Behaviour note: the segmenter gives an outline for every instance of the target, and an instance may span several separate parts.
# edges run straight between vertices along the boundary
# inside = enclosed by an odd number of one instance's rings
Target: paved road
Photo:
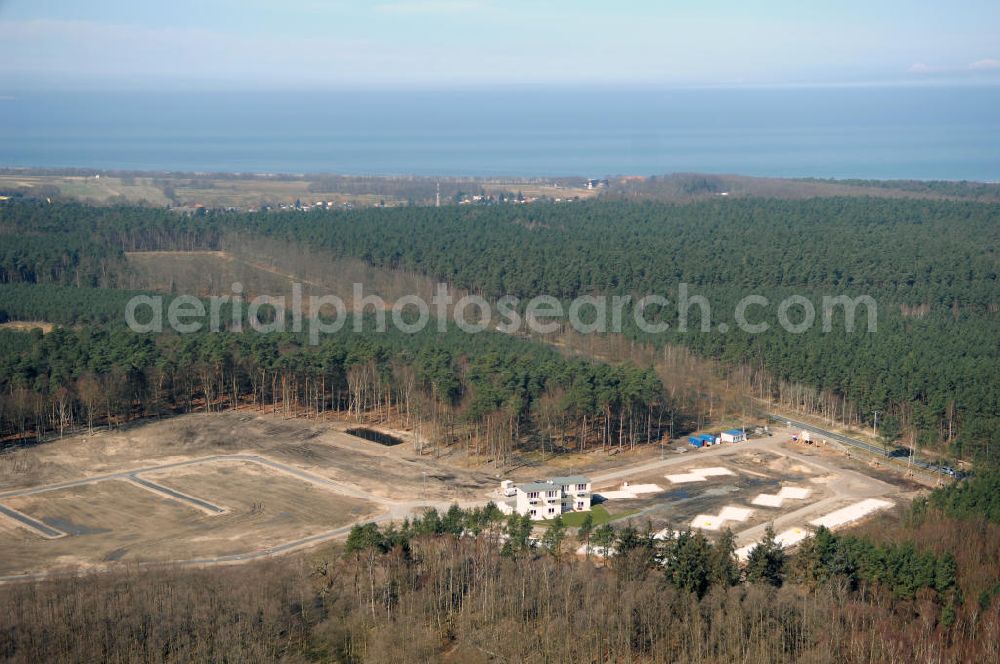
[[[65,532],[55,529],[40,521],[32,518],[18,511],[0,504],[0,513],[43,535],[48,538],[55,539],[66,535]]]
[[[303,470],[262,456],[250,454],[228,454],[226,455],[215,455],[184,461],[138,468],[24,489],[20,489],[0,492],[0,499],[33,495],[87,485],[109,480],[127,480],[134,476],[152,472],[222,461],[241,461],[257,463],[321,486],[334,489],[343,494],[382,504],[390,504],[394,502],[345,482],[341,482],[322,477]]]
[[[837,502],[884,495],[898,491],[895,487],[864,474],[837,466],[832,460],[803,455],[786,449],[776,450],[780,443],[778,438],[756,439],[736,445],[722,445],[681,454],[674,452],[659,460],[647,461],[591,475],[592,482],[596,484],[642,475],[680,464],[737,454],[749,449],[772,450],[800,462],[840,476],[840,481],[830,485],[834,492],[833,496],[774,519],[775,528],[787,525],[801,525],[810,514],[829,511]],[[443,511],[456,501],[394,501],[349,484],[316,475],[304,470],[254,454],[227,454],[139,468],[25,489],[1,492],[0,499],[33,495],[111,480],[127,480],[150,484],[187,502],[194,500],[216,509],[221,508],[137,477],[144,473],[223,461],[253,462],[339,493],[375,503],[383,509],[379,514],[364,518],[358,522],[398,520],[416,515],[430,506]],[[262,550],[205,558],[167,562],[138,562],[139,567],[188,566],[207,566],[245,563],[287,553],[346,536],[355,523],[328,531],[286,542]],[[759,540],[766,523],[736,533],[740,544]],[[49,577],[50,573],[31,573],[18,575],[0,576],[0,583],[35,580]],[[490,497],[479,500],[458,502],[464,508],[486,505]]]
[[[138,485],[155,493],[161,494],[179,502],[189,504],[197,508],[210,513],[219,514],[226,513],[225,509],[198,498],[184,494],[171,488],[155,483],[140,477],[135,472],[128,476],[128,480]]]
[[[885,449],[862,440],[839,433],[826,430],[809,423],[798,421],[782,414],[763,412],[762,414],[775,421],[789,423],[791,426],[818,434],[824,438],[864,450],[877,456],[893,460],[902,465],[900,461],[887,457]],[[948,476],[943,470],[921,458],[914,456],[910,463],[930,473]]]
[[[149,466],[24,489],[0,492],[0,499],[28,496],[109,481],[120,480],[136,482],[153,491],[164,493],[172,498],[197,505],[210,511],[224,509],[137,476],[141,474],[223,461],[235,461],[256,463],[344,495],[372,502],[383,508],[380,513],[364,518],[358,522],[397,520],[414,516],[431,507],[443,511],[456,501],[394,501],[362,489],[354,485],[319,476],[304,470],[262,456],[250,454],[228,454],[211,456],[179,462]],[[138,562],[139,567],[189,566],[206,566],[243,563],[283,554],[346,536],[355,523],[328,531],[293,540],[260,550],[214,557],[165,562]],[[58,537],[66,534],[23,514],[0,504],[0,513],[50,537]],[[53,573],[41,572],[0,576],[0,583],[38,580],[51,577]],[[484,505],[489,501],[485,500],[458,503],[464,507]]]
[[[141,568],[194,567],[240,564],[280,555],[345,536],[349,533],[354,523],[329,531],[255,551],[208,558],[193,559],[174,561],[144,561],[130,564]],[[69,572],[46,572],[17,574],[0,576],[0,584],[35,581],[62,576],[76,576],[79,572],[71,571]],[[382,514],[366,521],[381,522],[391,518],[391,514]],[[98,571],[109,571],[110,567]]]
[[[754,440],[746,444],[732,445],[719,445],[698,449],[693,448],[683,453],[672,452],[666,453],[662,459],[647,461],[590,475],[591,480],[594,485],[617,479],[626,479],[672,466],[717,456],[724,456],[734,454],[744,449],[762,447],[759,440]]]
[[[768,451],[788,457],[803,465],[811,467],[824,474],[837,475],[837,481],[825,485],[833,494],[819,501],[809,503],[801,508],[784,514],[776,513],[775,518],[759,525],[734,532],[739,546],[759,541],[762,537],[766,528],[770,524],[778,531],[787,527],[804,526],[811,517],[820,516],[848,503],[867,498],[886,496],[898,493],[898,488],[861,472],[845,468],[833,459],[815,455],[804,454],[787,448],[782,445],[784,438],[778,436],[769,438],[753,438],[745,443],[719,445],[682,454],[671,453],[663,459],[643,463],[592,475],[592,481],[596,484],[648,474],[677,465],[740,454],[749,450]]]
[[[806,454],[783,447],[777,449],[781,444],[781,438],[753,439],[750,444],[759,443],[763,449],[771,449],[803,465],[809,466],[823,473],[836,476],[836,480],[825,485],[833,494],[819,501],[813,502],[793,511],[777,515],[767,522],[735,532],[738,546],[759,542],[769,524],[778,532],[786,528],[805,526],[813,518],[824,515],[838,508],[864,499],[897,495],[899,491],[898,487],[859,471],[843,467],[837,463],[835,459],[818,455]]]

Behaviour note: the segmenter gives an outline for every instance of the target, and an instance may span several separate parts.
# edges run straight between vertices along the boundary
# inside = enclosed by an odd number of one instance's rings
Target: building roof
[[[743,433],[744,432],[740,429],[732,429],[728,430],[724,432],[731,435],[742,435]]]
[[[542,491],[549,491],[558,488],[555,484],[547,482],[535,481],[537,482],[530,482],[518,485],[517,488],[523,492]]]
[[[580,475],[570,475],[572,476],[555,477],[550,480],[553,484],[561,485],[582,484],[590,483],[587,477]]]
[[[517,485],[517,488],[523,492],[540,491],[551,491],[564,486],[579,484],[586,484],[591,481],[586,477],[581,475],[571,475],[573,476],[556,477],[543,481],[537,481],[529,482]]]

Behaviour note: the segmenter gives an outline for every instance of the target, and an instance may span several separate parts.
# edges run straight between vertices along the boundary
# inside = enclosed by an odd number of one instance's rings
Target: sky
[[[1000,84],[1000,3],[995,0],[775,0],[633,1],[621,0],[167,0],[0,0],[0,89],[227,89],[480,88],[507,85],[579,86],[583,85],[698,86],[809,86],[904,84]]]

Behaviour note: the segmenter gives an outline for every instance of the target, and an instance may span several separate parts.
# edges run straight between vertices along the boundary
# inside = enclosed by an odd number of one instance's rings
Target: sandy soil
[[[167,561],[217,558],[299,542],[310,537],[344,536],[342,526],[368,519],[402,518],[431,504],[444,510],[453,500],[469,506],[490,500],[501,476],[517,480],[583,472],[593,479],[596,492],[619,489],[624,481],[663,488],[633,498],[609,501],[605,508],[641,523],[650,520],[655,527],[686,528],[698,515],[717,516],[736,512],[725,508],[753,509],[747,517],[728,521],[740,545],[758,540],[769,523],[779,531],[807,526],[810,521],[867,498],[887,499],[902,506],[919,486],[827,449],[790,444],[787,432],[737,445],[723,445],[697,451],[681,444],[610,455],[600,452],[574,456],[536,454],[504,476],[487,464],[470,468],[462,453],[422,454],[409,432],[386,430],[404,439],[404,444],[385,446],[345,433],[354,423],[315,419],[295,419],[245,410],[234,412],[186,415],[0,453],[0,492],[19,492],[38,486],[130,472],[140,468],[197,461],[197,465],[146,471],[140,477],[227,510],[220,515],[135,484],[125,475],[88,484],[1,499],[4,504],[69,535],[51,540],[0,517],[0,576],[70,566],[101,566],[117,561]],[[790,487],[808,487],[809,495],[771,507],[751,504],[755,497]],[[732,474],[710,474],[702,481],[673,484],[666,476],[688,474],[699,468],[724,468]],[[245,455],[288,466],[278,469],[245,459],[203,459],[222,455]],[[296,474],[304,472],[314,476],[311,482]]]
[[[50,332],[54,329],[54,325],[51,323],[39,321],[7,321],[9,322],[0,323],[0,329],[8,329],[20,331],[29,331],[33,329],[40,329],[44,333]]]
[[[244,553],[334,529],[376,512],[372,503],[341,496],[252,463],[213,463],[148,474],[147,478],[193,496],[209,500],[228,509],[223,515],[210,515],[190,505],[167,498],[124,480],[111,480],[34,495],[5,499],[5,504],[68,534],[51,541],[5,522],[0,560],[0,574],[13,574],[72,565],[85,567],[115,561],[170,561]]]
[[[322,476],[354,484],[375,494],[398,499],[414,499],[419,494],[434,500],[468,500],[479,496],[496,482],[495,476],[481,471],[464,469],[445,460],[418,455],[409,444],[388,447],[352,436],[344,432],[352,423],[304,419],[289,419],[253,411],[196,414],[139,424],[121,430],[69,437],[30,448],[0,453],[0,491],[74,479],[146,466],[183,461],[209,455],[245,452],[263,455],[310,471]]]
[[[657,471],[640,474],[629,478],[631,484],[656,483],[665,490],[659,493],[644,494],[635,499],[610,500],[608,506],[616,510],[625,509],[640,510],[632,517],[640,521],[651,520],[656,530],[669,526],[674,529],[685,529],[697,515],[719,515],[728,505],[753,509],[750,517],[743,521],[729,521],[726,525],[736,531],[766,522],[831,496],[827,482],[830,476],[776,453],[756,450],[741,451],[739,447],[730,447],[731,455],[702,458],[699,454],[685,455],[683,462]],[[806,499],[784,501],[780,507],[765,507],[752,504],[753,499],[762,493],[777,494],[783,486],[808,487],[811,491]],[[702,481],[675,484],[664,476],[694,474],[700,469],[715,467],[728,469],[732,475],[709,475]],[[606,484],[613,489],[620,488],[621,479]],[[594,488],[599,493],[603,486]]]

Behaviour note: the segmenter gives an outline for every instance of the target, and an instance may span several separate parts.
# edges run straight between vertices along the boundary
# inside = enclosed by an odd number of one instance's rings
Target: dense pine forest
[[[3,294],[5,316],[67,322],[89,316],[72,307],[44,305],[73,297],[60,288],[119,285],[124,251],[217,249],[239,237],[263,237],[329,250],[333,255],[360,258],[374,266],[423,274],[491,298],[548,294],[566,300],[583,294],[662,294],[675,303],[680,282],[711,303],[711,326],[701,332],[701,309],[693,306],[688,331],[679,330],[676,306],[646,311],[672,327],[651,336],[626,323],[624,334],[651,344],[680,344],[737,372],[747,392],[849,423],[870,424],[876,410],[913,442],[959,456],[994,463],[1000,454],[1000,306],[997,277],[1000,206],[979,202],[840,198],[802,200],[732,199],[686,204],[602,202],[521,206],[372,209],[335,212],[177,215],[166,210],[10,201],[0,208],[1,280],[20,283]],[[755,321],[772,323],[768,333],[719,332],[717,322],[731,323],[736,301],[748,294],[760,294],[773,303],[795,293],[819,304],[822,295],[872,296],[877,303],[877,331],[868,330],[863,306],[855,330],[848,332],[835,311],[832,331],[824,332],[818,324],[801,334],[788,334],[776,326],[775,306],[755,310]],[[108,306],[95,302],[91,319],[106,320]],[[114,302],[116,295],[99,296],[80,291],[82,298]],[[32,298],[23,283],[49,287]],[[587,429],[602,409],[595,406]]]
[[[366,321],[358,333],[350,324],[318,345],[309,344],[305,334],[267,333],[136,334],[120,324],[55,329],[51,332],[0,330],[0,422],[6,435],[21,439],[84,425],[124,423],[136,418],[251,405],[261,409],[312,416],[335,412],[365,420],[395,423],[414,428],[433,442],[460,443],[471,453],[499,461],[509,460],[518,441],[529,439],[546,450],[572,441],[578,449],[628,447],[659,438],[670,418],[660,382],[652,370],[566,358],[550,348],[493,332],[470,336],[455,329],[443,334],[429,329],[416,335],[399,332],[371,333],[374,321]],[[83,301],[120,304],[121,292],[95,289]],[[9,307],[22,306],[11,296]]]
[[[671,330],[651,337],[633,329],[626,332],[655,344],[678,343],[731,365],[763,370],[748,385],[759,396],[772,396],[778,381],[795,381],[818,391],[808,400],[825,415],[868,424],[876,410],[896,416],[925,446],[945,442],[958,454],[995,460],[1000,446],[1000,390],[995,378],[1000,368],[1000,333],[997,242],[1000,238],[1000,205],[886,200],[824,199],[806,201],[725,201],[678,206],[647,204],[596,204],[533,207],[529,209],[370,211],[334,216],[332,223],[315,225],[280,216],[249,218],[252,230],[325,246],[385,267],[417,271],[493,298],[509,293],[526,299],[542,292],[566,299],[589,293],[664,294],[676,303],[678,284],[685,283],[712,303],[712,331],[701,333],[697,307],[687,333],[679,330],[676,307],[661,311]],[[787,334],[776,325],[774,308],[759,314],[772,328],[765,334],[745,334],[730,324],[736,301],[747,294],[759,294],[774,302],[797,293],[818,302],[821,295],[871,295],[878,303],[878,330],[867,333],[864,319],[853,334],[838,324],[827,334],[817,324],[802,335]],[[729,333],[717,332],[718,321],[730,323]]]
[[[418,439],[463,446],[470,454],[505,464],[524,447],[623,450],[692,426],[652,368],[569,357],[546,343],[497,332],[372,332],[369,317],[310,344],[306,332],[241,333],[225,308],[223,331],[134,333],[122,323],[125,302],[141,292],[126,290],[130,251],[218,249],[255,236],[437,278],[492,299],[502,296],[665,293],[672,300],[681,281],[712,302],[712,332],[669,330],[652,336],[627,326],[626,336],[655,346],[682,345],[716,361],[756,397],[801,399],[799,406],[861,423],[877,408],[922,443],[981,461],[974,478],[936,491],[903,512],[848,535],[822,530],[789,554],[769,534],[741,566],[728,531],[714,541],[689,530],[658,539],[642,521],[570,528],[557,518],[533,545],[531,522],[486,508],[433,511],[396,525],[358,524],[345,543],[294,557],[232,569],[161,569],[61,578],[4,587],[0,656],[15,661],[549,661],[750,662],[995,661],[1000,627],[998,476],[987,468],[995,458],[1000,394],[995,245],[999,207],[983,203],[829,199],[804,201],[733,200],[685,205],[622,203],[263,214],[211,213],[184,217],[164,210],[19,201],[0,204],[0,320],[54,322],[52,331],[0,329],[0,426],[7,443],[174,413],[242,407],[308,417],[339,416],[412,428]],[[714,329],[748,291],[776,300],[788,295],[869,294],[878,302],[878,330],[748,334]],[[584,558],[570,553],[584,542],[596,550]],[[676,324],[670,307],[653,313]]]

